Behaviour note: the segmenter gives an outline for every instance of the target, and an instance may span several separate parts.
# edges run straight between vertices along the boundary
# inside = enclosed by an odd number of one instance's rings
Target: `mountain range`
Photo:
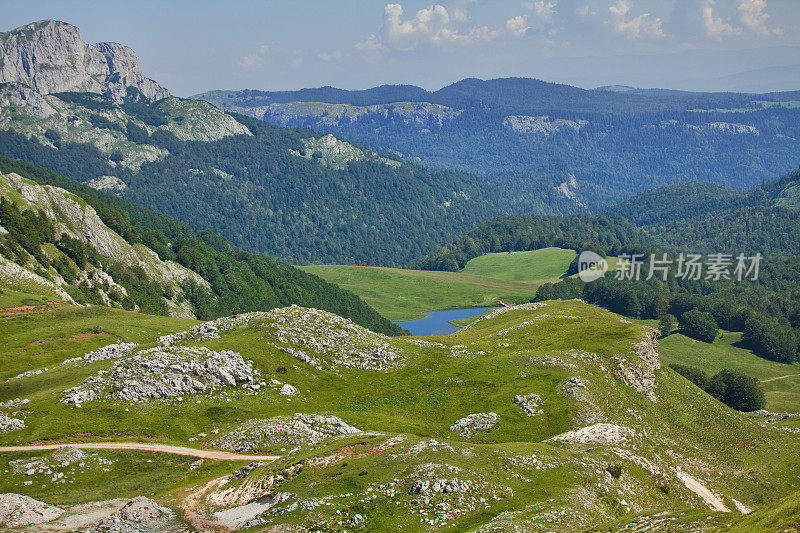
[[[555,188],[562,197],[571,199],[580,209],[598,210],[649,188],[685,181],[704,180],[744,189],[780,174],[795,165],[799,145],[797,91],[765,94],[705,93],[657,89],[638,89],[615,86],[589,90],[526,78],[509,78],[489,80],[466,79],[432,92],[408,85],[384,86],[351,92],[330,87],[278,92],[253,90],[208,92],[197,96],[222,108],[253,116],[277,125],[307,127],[342,135],[378,150],[389,150],[433,168],[457,169],[486,176],[490,180],[501,177],[519,185]]]

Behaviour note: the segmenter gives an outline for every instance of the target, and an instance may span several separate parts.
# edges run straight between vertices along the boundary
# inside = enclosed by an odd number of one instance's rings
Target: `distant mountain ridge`
[[[413,85],[386,85],[360,90],[346,90],[329,86],[288,91],[267,91],[248,89],[239,91],[215,90],[192,96],[220,106],[256,107],[273,103],[316,102],[362,106],[408,102],[428,102],[452,107],[499,106],[508,112],[575,111],[607,113],[615,108],[639,111],[664,110],[682,110],[696,108],[712,108],[720,103],[743,105],[753,100],[752,95],[729,92],[707,93],[654,88],[644,89],[618,85],[587,89],[530,78],[515,77],[484,80],[476,78],[467,78],[432,92]],[[765,93],[764,99],[774,101],[794,99],[796,95],[791,93]],[[654,102],[653,96],[663,98]]]
[[[505,181],[518,189],[545,182],[578,209],[599,210],[647,189],[687,181],[711,181],[743,191],[792,167],[800,147],[800,97],[798,91],[754,95],[728,92],[710,93],[612,86],[591,90],[529,78],[507,78],[487,80],[468,78],[432,92],[409,85],[391,85],[352,91],[326,87],[293,91],[214,91],[196,96],[222,108],[283,126],[311,128],[340,135],[380,151],[388,151],[437,169],[455,169]],[[558,188],[563,183],[573,184],[567,190]]]

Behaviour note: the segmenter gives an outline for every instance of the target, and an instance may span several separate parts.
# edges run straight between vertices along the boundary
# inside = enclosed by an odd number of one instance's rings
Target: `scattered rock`
[[[87,528],[85,533],[156,533],[185,530],[177,520],[173,511],[148,498],[140,496],[132,499],[116,512]]]
[[[26,496],[12,493],[0,494],[0,524],[10,528],[26,527],[27,526],[47,522],[55,519],[59,517],[64,513],[63,509],[53,506]]]
[[[283,384],[281,388],[280,393],[284,395],[291,396],[297,393],[297,389],[291,385],[287,384]]]
[[[8,431],[11,431],[23,429],[25,426],[24,420],[3,415],[0,415],[0,433]]]
[[[624,443],[634,436],[634,431],[625,427],[608,423],[599,423],[579,429],[572,430],[550,438],[546,441],[558,441],[573,444],[619,445]]]
[[[70,464],[82,461],[86,458],[86,454],[81,450],[73,446],[66,446],[59,448],[51,454],[51,458],[59,463],[63,466],[67,466]]]
[[[525,412],[529,416],[533,416],[543,414],[543,410],[539,408],[543,404],[541,397],[533,393],[525,395],[516,395],[513,399],[513,403],[518,404]]]
[[[450,431],[459,431],[461,437],[467,440],[473,437],[476,432],[487,432],[494,428],[499,423],[499,415],[495,413],[476,413],[467,416],[458,420],[450,427]]]
[[[565,393],[575,395],[578,389],[588,390],[586,382],[582,381],[579,377],[573,376],[575,377],[568,378],[561,386]]]
[[[293,306],[273,310],[265,314],[266,325],[274,328],[279,343],[305,347],[331,358],[332,366],[338,366],[376,370],[387,370],[397,368],[404,364],[406,357],[404,352],[390,343],[390,338],[384,335],[375,333],[355,324],[350,320],[328,312],[292,305]],[[315,360],[311,358],[310,365]]]
[[[636,358],[632,360],[622,355],[618,355],[612,358],[614,373],[627,384],[651,400],[656,402],[656,397],[654,391],[656,387],[655,371],[661,368],[657,342],[658,332],[651,328],[640,341],[633,346],[633,352]]]
[[[281,445],[297,445],[304,446],[317,444],[328,438],[343,435],[361,433],[361,430],[349,425],[338,417],[298,413],[290,417],[279,416],[267,419],[253,419],[243,424],[234,430],[211,441],[210,445],[221,449],[240,452],[272,446]]]
[[[200,393],[222,387],[234,387],[239,383],[254,383],[257,373],[250,362],[244,360],[240,354],[229,351],[216,352],[204,347],[172,347],[143,350],[134,356],[115,363],[110,369],[99,371],[96,376],[89,377],[79,386],[65,391],[62,402],[79,404],[100,398],[110,398],[133,402],[179,397],[183,395]]]

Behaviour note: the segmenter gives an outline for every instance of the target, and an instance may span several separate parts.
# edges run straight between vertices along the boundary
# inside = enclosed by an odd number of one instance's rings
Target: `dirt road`
[[[711,491],[696,478],[678,468],[677,473],[678,477],[683,481],[687,488],[693,492],[702,499],[708,505],[711,510],[718,512],[731,512],[722,499]]]
[[[175,454],[206,459],[229,461],[273,461],[279,459],[279,456],[265,455],[249,455],[215,450],[199,449],[161,444],[125,442],[96,442],[94,443],[71,443],[55,444],[0,447],[0,452],[34,451],[43,450],[54,450],[62,447],[69,446],[81,449],[105,449],[136,450]]]

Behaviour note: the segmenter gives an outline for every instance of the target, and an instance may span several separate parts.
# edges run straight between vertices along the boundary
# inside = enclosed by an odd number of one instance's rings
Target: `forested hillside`
[[[800,252],[800,218],[797,213],[800,206],[800,171],[796,171],[780,179],[767,182],[743,193],[708,183],[691,183],[656,189],[643,193],[607,210],[608,214],[615,213],[627,218],[643,228],[653,242],[674,250],[713,253],[761,253],[767,256],[797,256]]]
[[[305,130],[280,128],[243,116],[234,117],[249,134],[228,135],[216,140],[182,140],[167,129],[151,126],[137,119],[176,121],[175,115],[160,116],[158,104],[139,104],[132,116],[129,110],[93,94],[91,99],[69,94],[70,112],[88,115],[98,130],[110,130],[126,148],[126,153],[102,151],[91,143],[67,140],[55,130],[46,130],[49,138],[41,139],[13,131],[0,131],[0,153],[25,160],[119,194],[125,198],[188,223],[195,231],[212,230],[230,241],[236,248],[267,254],[296,263],[314,262],[397,265],[419,256],[498,213],[571,210],[576,208],[566,199],[559,199],[553,184],[531,185],[525,195],[509,195],[509,184],[500,179],[492,183],[457,171],[434,171],[376,154],[368,149]],[[110,107],[111,120],[99,112],[96,106]],[[142,153],[153,154],[152,160],[139,160]],[[136,164],[124,164],[133,158]]]
[[[413,267],[425,270],[457,271],[463,269],[469,260],[487,253],[533,250],[550,247],[557,247],[577,250],[594,249],[605,255],[618,255],[625,245],[642,242],[643,234],[623,218],[610,218],[603,216],[575,215],[563,217],[530,215],[518,215],[498,218],[479,226],[453,242],[412,263]]]
[[[391,150],[431,167],[463,170],[492,176],[513,174],[516,185],[569,183],[574,175],[575,185],[559,191],[565,199],[572,199],[577,206],[596,210],[653,187],[698,180],[714,182],[743,190],[769,179],[795,164],[800,142],[800,110],[791,103],[800,99],[796,92],[755,95],[728,93],[692,93],[677,91],[625,91],[588,90],[530,79],[513,78],[483,81],[469,78],[431,93],[412,86],[384,86],[362,91],[345,91],[328,87],[291,92],[215,91],[199,96],[216,105],[284,126],[302,126],[340,134],[379,150]]]
[[[166,294],[178,301],[188,301],[197,318],[208,319],[240,312],[270,309],[295,304],[331,311],[378,332],[397,334],[402,331],[353,294],[320,278],[264,256],[237,251],[224,239],[207,230],[197,235],[184,223],[106,193],[94,190],[69,178],[27,163],[0,156],[0,173],[16,173],[37,183],[60,187],[78,196],[95,210],[104,224],[131,245],[143,245],[155,252],[162,261],[172,261],[198,275],[197,282],[188,276],[183,282],[167,287],[133,268],[118,267],[114,261],[99,254],[91,245],[69,238],[65,240],[55,229],[54,221],[32,208],[21,209],[3,200],[0,216],[9,233],[1,237],[0,253],[9,260],[30,268],[51,279],[55,273],[73,283],[67,291],[78,301],[139,308],[150,313],[167,314],[168,308],[162,298]],[[75,269],[88,263],[104,266],[112,281],[128,290],[129,297],[103,298],[93,285],[86,284]],[[43,245],[57,247],[63,254],[52,256],[42,251]]]

